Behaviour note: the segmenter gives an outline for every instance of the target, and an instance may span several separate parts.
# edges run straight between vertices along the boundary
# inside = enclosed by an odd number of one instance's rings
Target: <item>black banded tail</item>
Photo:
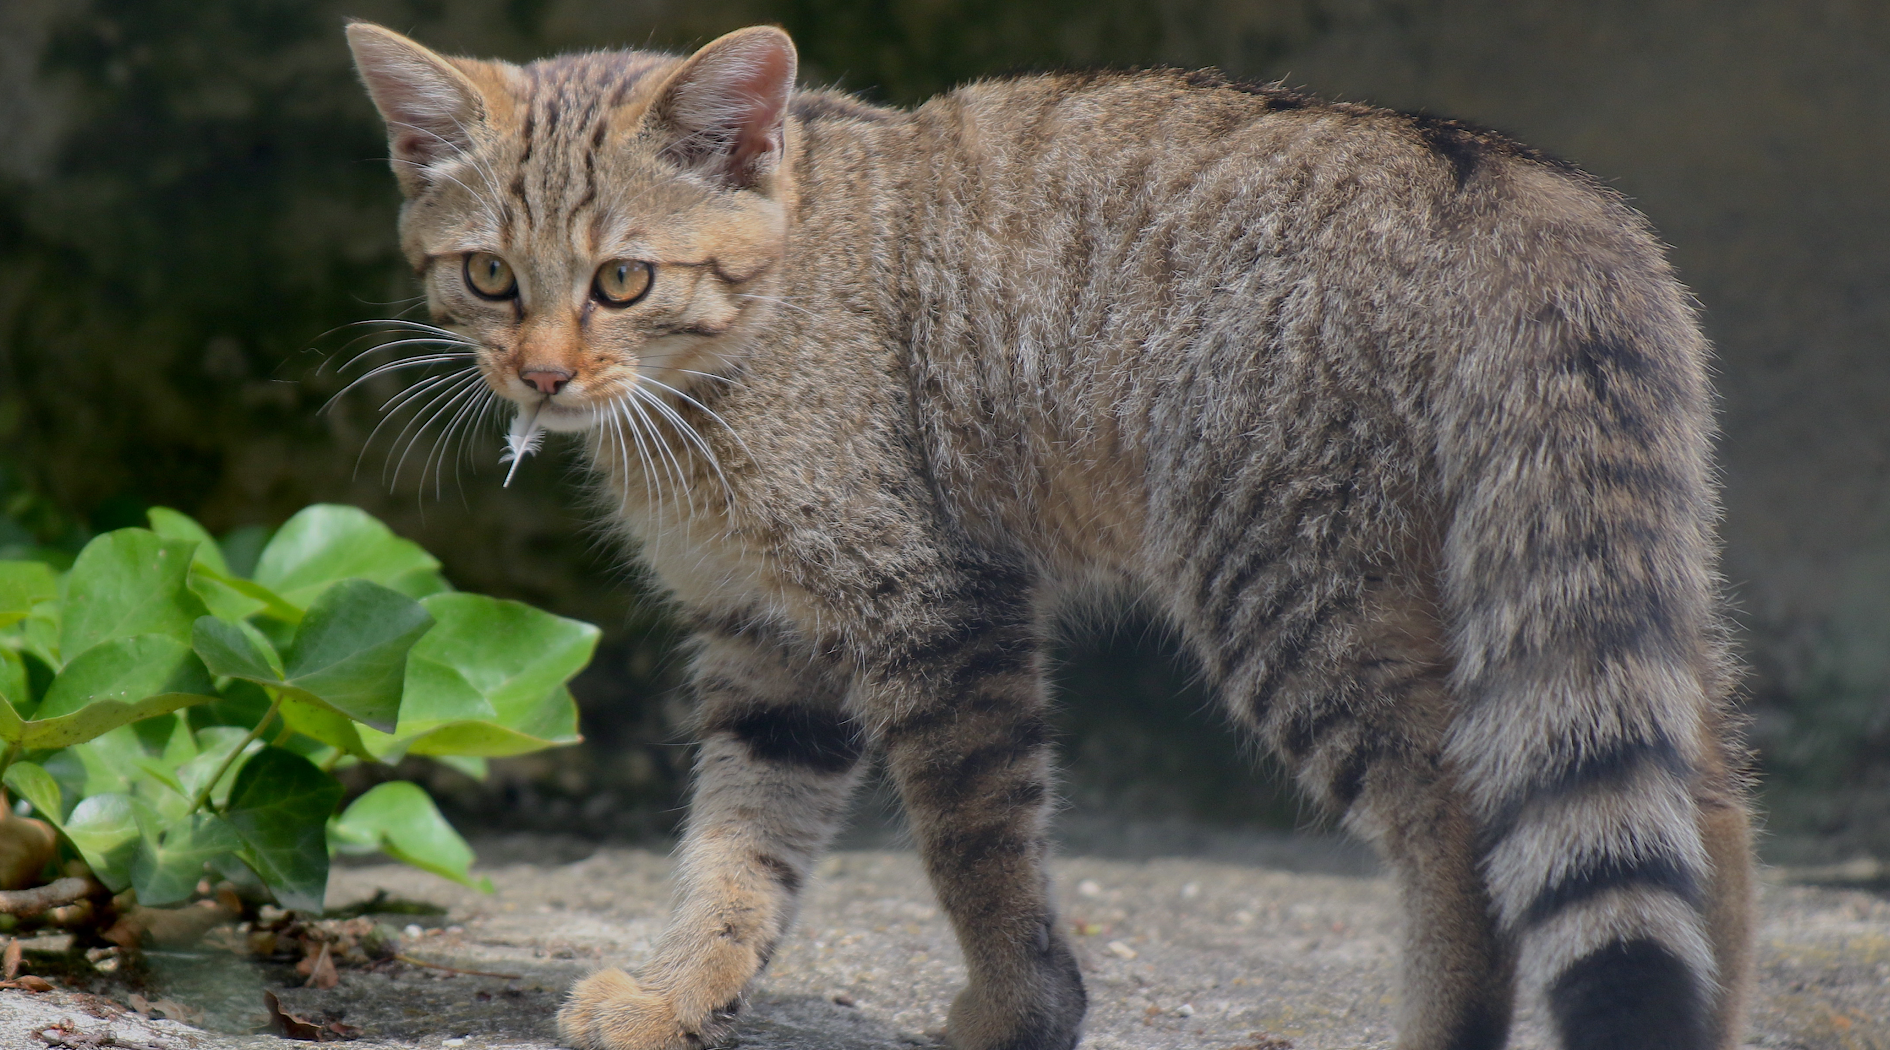
[[[1566,1050],[1708,1050],[1715,1038],[1716,959],[1705,915],[1712,870],[1692,789],[1708,738],[1703,671],[1712,619],[1711,527],[1715,512],[1707,462],[1710,428],[1702,342],[1670,278],[1650,272],[1637,300],[1611,310],[1630,274],[1579,275],[1597,286],[1543,291],[1550,304],[1464,355],[1490,398],[1447,421],[1439,447],[1451,504],[1444,581],[1462,710],[1452,728],[1448,754],[1461,771],[1480,829],[1481,866],[1503,933],[1515,946],[1522,985],[1540,990]]]

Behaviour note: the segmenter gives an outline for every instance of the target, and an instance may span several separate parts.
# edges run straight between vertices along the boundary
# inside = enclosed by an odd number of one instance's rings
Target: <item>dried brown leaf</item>
[[[344,1037],[339,1033],[332,1031],[330,1026],[318,1024],[283,1010],[277,997],[272,991],[264,990],[263,994],[267,1018],[266,1027],[267,1031],[286,1038],[314,1042],[334,1041]]]

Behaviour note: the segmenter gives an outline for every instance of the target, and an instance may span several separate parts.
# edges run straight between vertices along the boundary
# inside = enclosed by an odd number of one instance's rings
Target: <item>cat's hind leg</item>
[[[1352,668],[1328,681],[1339,688],[1283,688],[1267,726],[1269,736],[1314,801],[1378,850],[1398,888],[1404,919],[1401,949],[1397,1047],[1401,1050],[1499,1050],[1508,1038],[1515,992],[1514,961],[1500,930],[1478,865],[1477,830],[1455,780],[1439,761],[1440,726],[1448,701],[1439,665],[1408,647],[1408,640],[1378,633],[1368,618],[1346,647]]]
[[[793,919],[804,878],[845,812],[867,740],[840,707],[842,693],[817,666],[765,630],[751,626],[741,630],[705,629],[692,668],[701,743],[686,830],[677,854],[675,907],[653,956],[634,978],[614,968],[591,976],[574,986],[558,1019],[562,1039],[580,1050],[678,1050],[726,1045],[729,1023],[746,986],[765,966]]]
[[[1508,1038],[1515,995],[1514,960],[1496,925],[1490,898],[1478,869],[1475,829],[1460,793],[1427,756],[1414,752],[1382,758],[1367,775],[1345,823],[1374,843],[1387,861],[1398,890],[1404,916],[1397,1046],[1400,1050],[1500,1050]]]
[[[1724,710],[1716,710],[1707,723],[1701,753],[1706,756],[1692,783],[1702,840],[1711,862],[1712,874],[1705,887],[1705,916],[1717,967],[1717,985],[1712,1005],[1712,1046],[1717,1050],[1736,1050],[1741,1045],[1746,1007],[1754,982],[1753,931],[1756,921],[1756,888],[1753,867],[1753,828],[1742,775],[1747,758],[1733,742],[1736,738]]]
[[[1453,712],[1447,665],[1420,555],[1411,554],[1379,563],[1344,552],[1365,548],[1337,533],[1326,545],[1343,553],[1319,559],[1275,556],[1271,571],[1249,571],[1241,558],[1210,552],[1177,611],[1234,721],[1285,763],[1313,804],[1376,847],[1397,884],[1404,914],[1397,1044],[1400,1050],[1498,1050],[1507,1039],[1512,1015],[1513,968],[1478,867],[1477,829],[1459,786],[1438,759]],[[1338,532],[1347,520],[1316,500],[1300,512]],[[1279,550],[1263,533],[1231,545],[1232,549]],[[1303,520],[1261,521],[1288,536],[1304,532]]]
[[[1052,752],[1037,636],[1022,595],[996,590],[981,601],[965,596],[939,603],[948,610],[930,630],[913,634],[889,652],[877,680],[862,685],[872,693],[870,708],[880,713],[888,767],[902,796],[914,838],[930,880],[963,948],[969,980],[948,1013],[948,1038],[957,1050],[1069,1050],[1078,1039],[1087,1001],[1075,957],[1056,919],[1046,864]]]

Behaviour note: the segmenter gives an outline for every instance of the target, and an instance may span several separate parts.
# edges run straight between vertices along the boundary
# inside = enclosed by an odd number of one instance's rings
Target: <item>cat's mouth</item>
[[[539,428],[555,432],[579,432],[588,430],[597,424],[600,412],[596,406],[562,403],[556,395],[531,403],[517,403],[521,414],[536,412],[536,421]]]

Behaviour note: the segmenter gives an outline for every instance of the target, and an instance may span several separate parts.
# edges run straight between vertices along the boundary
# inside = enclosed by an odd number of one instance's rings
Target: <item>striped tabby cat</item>
[[[1490,132],[1191,72],[1068,74],[977,82],[907,112],[795,86],[795,47],[775,28],[743,29],[684,58],[649,52],[576,54],[523,65],[443,57],[386,29],[358,22],[347,30],[362,77],[387,124],[404,205],[400,237],[440,324],[465,343],[490,391],[518,406],[517,444],[541,429],[581,434],[619,525],[693,626],[700,755],[669,928],[636,977],[611,969],[579,982],[559,1018],[564,1039],[585,1050],[720,1046],[745,989],[767,963],[870,755],[884,756],[933,886],[963,945],[969,984],[949,1010],[949,1040],[963,1050],[1068,1048],[1078,1040],[1086,993],[1045,875],[1051,776],[1044,679],[1045,611],[1061,591],[1105,581],[1169,615],[1205,666],[1234,723],[1288,761],[1306,794],[1383,852],[1408,907],[1400,1047],[1472,1050],[1503,1045],[1517,994],[1540,996],[1564,1048],[1735,1047],[1751,968],[1751,860],[1716,583],[1708,353],[1687,300],[1643,219],[1592,178]]]

